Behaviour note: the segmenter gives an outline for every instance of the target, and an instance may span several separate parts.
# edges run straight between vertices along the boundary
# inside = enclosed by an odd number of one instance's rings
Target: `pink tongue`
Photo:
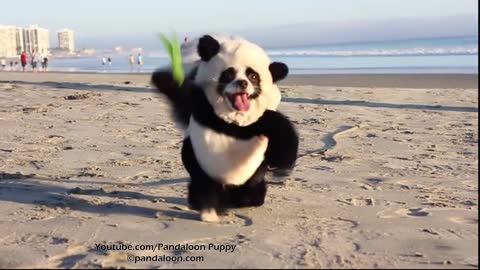
[[[250,107],[250,103],[248,98],[248,94],[244,93],[246,94],[238,94],[234,95],[234,100],[233,104],[235,108],[236,109],[240,111],[248,111]]]

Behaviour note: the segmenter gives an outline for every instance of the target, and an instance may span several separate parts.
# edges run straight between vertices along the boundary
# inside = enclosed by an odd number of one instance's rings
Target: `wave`
[[[347,57],[354,56],[424,56],[447,55],[474,55],[478,54],[478,48],[455,47],[457,48],[420,48],[398,49],[377,49],[355,50],[316,50],[312,49],[300,50],[287,49],[285,50],[267,50],[267,53],[271,56],[326,56],[339,57],[343,56]]]

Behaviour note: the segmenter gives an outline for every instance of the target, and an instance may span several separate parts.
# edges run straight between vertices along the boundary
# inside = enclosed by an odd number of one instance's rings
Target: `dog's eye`
[[[258,75],[254,73],[252,73],[248,75],[248,78],[252,81],[257,81],[258,79]]]

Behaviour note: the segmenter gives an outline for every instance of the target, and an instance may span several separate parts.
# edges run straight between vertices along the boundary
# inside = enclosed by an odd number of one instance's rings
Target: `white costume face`
[[[200,61],[195,78],[195,83],[203,89],[208,100],[214,109],[217,116],[227,122],[236,124],[240,126],[247,126],[257,121],[267,109],[272,110],[276,110],[281,100],[281,95],[270,70],[271,61],[263,49],[256,45],[245,40],[236,38],[237,39],[224,40],[219,44],[218,53],[214,54],[208,61]]]

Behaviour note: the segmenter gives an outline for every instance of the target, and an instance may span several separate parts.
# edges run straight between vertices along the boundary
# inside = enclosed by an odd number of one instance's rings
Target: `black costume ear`
[[[203,61],[207,62],[214,56],[218,53],[220,49],[220,45],[218,41],[209,35],[205,35],[199,39],[199,41],[197,49],[199,55]]]
[[[279,62],[274,62],[269,65],[269,70],[272,76],[273,82],[274,83],[285,78],[288,74],[289,70],[288,71],[288,67],[286,64]]]

